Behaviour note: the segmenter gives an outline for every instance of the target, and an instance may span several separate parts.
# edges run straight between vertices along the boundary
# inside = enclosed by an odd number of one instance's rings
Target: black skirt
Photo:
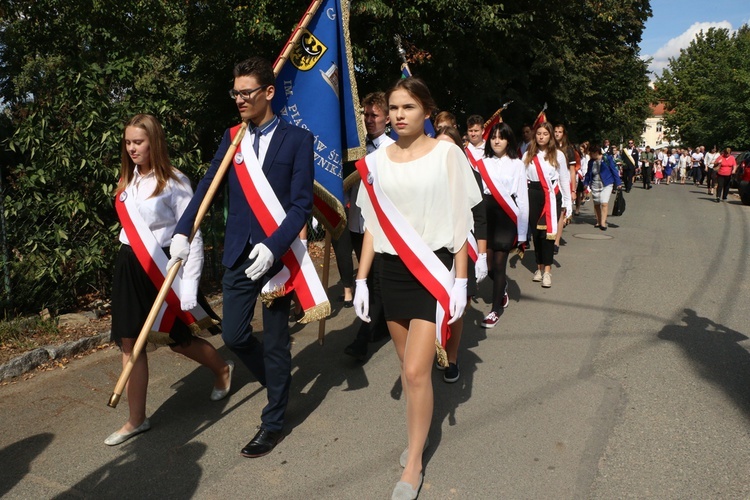
[[[496,251],[509,252],[512,250],[517,239],[517,226],[491,195],[485,195],[484,197],[487,210],[487,215],[488,227],[487,231],[488,243],[489,248]]]
[[[433,296],[414,276],[399,257],[394,255],[383,253],[380,262],[380,272],[381,294],[385,318],[387,321],[398,320],[421,319],[435,323],[436,319],[436,313],[437,301]],[[451,252],[444,248],[434,252],[440,260],[449,270],[453,267],[454,257]]]
[[[158,290],[141,266],[131,247],[127,245],[122,245],[116,258],[113,285],[111,314],[112,318],[111,341],[120,346],[123,338],[133,339],[138,337],[158,294]],[[171,345],[188,345],[194,336],[190,328],[177,317],[169,334]],[[213,319],[218,320],[218,316],[209,306],[203,295],[199,291],[198,302]],[[213,333],[220,330],[210,329]],[[164,249],[166,254],[168,249]]]

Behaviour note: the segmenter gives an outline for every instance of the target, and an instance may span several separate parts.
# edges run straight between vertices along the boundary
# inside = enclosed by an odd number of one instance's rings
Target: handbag
[[[621,216],[624,212],[626,208],[626,204],[624,196],[622,190],[618,189],[613,207],[612,216]]]

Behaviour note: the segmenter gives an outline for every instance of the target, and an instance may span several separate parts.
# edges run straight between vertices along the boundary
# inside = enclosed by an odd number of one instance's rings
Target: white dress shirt
[[[144,176],[140,174],[138,166],[136,165],[133,178],[128,186],[128,191],[135,199],[138,212],[148,226],[159,245],[164,248],[169,247],[176,225],[192,198],[193,192],[187,177],[178,170],[174,169],[179,181],[168,179],[165,187],[159,195],[152,196],[157,185],[157,180],[153,170]],[[203,263],[203,242],[200,230],[198,230],[190,245],[190,256],[183,271],[183,279],[199,281]],[[124,229],[120,230],[119,241],[126,245],[130,245]]]

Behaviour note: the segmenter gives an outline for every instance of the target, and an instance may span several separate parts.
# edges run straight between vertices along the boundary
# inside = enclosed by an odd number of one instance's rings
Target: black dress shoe
[[[271,452],[278,443],[282,441],[284,437],[281,431],[272,431],[261,428],[250,442],[241,450],[241,454],[243,457],[252,458],[260,457],[266,455]]]
[[[352,308],[353,306],[353,300],[344,300],[343,303],[343,307],[346,308]]]

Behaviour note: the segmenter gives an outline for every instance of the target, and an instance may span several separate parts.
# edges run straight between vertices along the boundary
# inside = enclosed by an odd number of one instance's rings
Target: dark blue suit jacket
[[[251,236],[253,244],[263,243],[272,253],[277,263],[305,225],[312,209],[314,172],[313,155],[313,136],[310,132],[280,120],[273,134],[262,168],[272,188],[286,212],[286,216],[279,228],[267,237],[252,212],[240,185],[233,161],[223,183],[229,182],[229,211],[226,226],[223,265],[231,268],[248,257],[245,251]],[[190,234],[199,207],[231,143],[230,133],[227,129],[207,173],[197,186],[195,194],[176,227],[175,234]],[[243,155],[255,154],[251,151],[243,151]]]
[[[606,186],[613,184],[619,187],[622,183],[618,170],[614,163],[614,161],[609,154],[603,154],[600,171],[600,175],[603,185]],[[592,171],[591,169],[594,161],[593,159],[588,162],[588,169],[584,179],[584,183],[586,186],[590,186],[592,179]]]

